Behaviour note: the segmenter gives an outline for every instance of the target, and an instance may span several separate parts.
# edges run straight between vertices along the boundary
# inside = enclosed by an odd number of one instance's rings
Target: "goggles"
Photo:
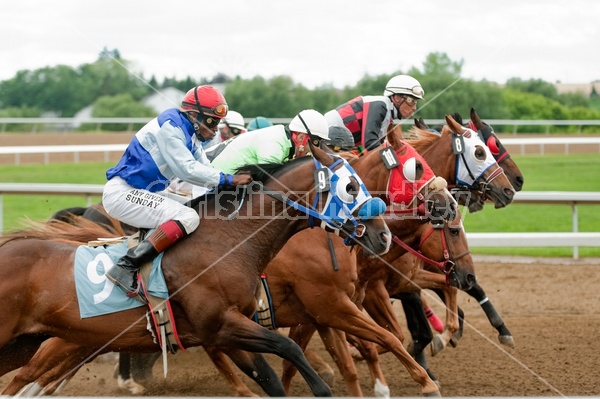
[[[412,97],[408,96],[403,96],[404,101],[407,105],[411,106],[416,105],[418,100]]]
[[[224,123],[227,127],[229,131],[229,133],[235,136],[236,136],[242,133],[245,130],[236,127],[232,127],[227,121],[224,121]]]
[[[202,113],[208,116],[212,116],[219,119],[223,118],[227,115],[228,111],[228,107],[226,103],[221,103],[212,108],[209,108],[204,106],[200,106],[200,109]]]
[[[212,116],[202,115],[202,123],[207,127],[211,129],[217,127],[221,120],[222,119],[218,118]]]

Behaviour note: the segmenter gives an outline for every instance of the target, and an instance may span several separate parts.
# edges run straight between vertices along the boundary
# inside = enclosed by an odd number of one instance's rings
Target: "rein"
[[[444,273],[446,280],[446,285],[450,285],[450,273],[454,270],[456,261],[470,253],[470,249],[456,256],[451,259],[444,230],[443,225],[432,226],[427,233],[422,236],[419,245],[419,250],[414,249],[394,235],[392,241],[424,262],[431,265],[439,268]],[[444,260],[442,261],[436,261],[425,256],[420,249],[425,241],[433,234],[434,230],[440,230]]]
[[[316,210],[316,206],[320,198],[320,191],[317,191],[313,205],[310,207],[303,205],[280,192],[266,188],[264,185],[261,185],[261,189],[264,193],[309,216],[309,221],[311,228],[314,227],[313,219],[319,219],[331,228],[335,230],[337,236],[341,230],[348,236],[344,240],[345,245],[353,245],[353,239],[362,237],[366,230],[365,225],[359,224],[348,207],[339,197],[336,193],[330,190],[329,194],[334,202],[343,212],[346,220],[343,222]],[[331,165],[327,168],[333,173],[334,168],[340,164],[345,162],[344,158],[339,158]],[[318,171],[320,168],[320,163],[316,158],[312,158]]]

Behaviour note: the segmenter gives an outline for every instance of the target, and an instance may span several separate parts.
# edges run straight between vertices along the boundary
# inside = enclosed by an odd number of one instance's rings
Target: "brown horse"
[[[478,132],[484,142],[490,150],[499,165],[503,168],[504,172],[516,191],[521,191],[524,183],[524,178],[518,166],[495,133],[493,127],[481,120],[475,109],[471,108],[470,113],[470,121],[465,125]],[[477,282],[472,288],[465,291],[480,304],[492,326],[498,331],[498,338],[499,342],[511,348],[515,347],[514,339],[510,331],[480,285]],[[470,212],[475,212],[482,209],[485,203],[481,197],[479,201],[472,201],[468,204]],[[451,345],[456,346],[458,339],[462,336],[463,320],[462,310],[459,307],[459,314],[460,326],[459,331],[453,338]],[[422,119],[415,119],[415,126],[421,129],[428,130],[429,128]],[[462,124],[462,119],[459,114],[454,114],[454,118],[458,123]],[[466,197],[457,194],[459,202]],[[426,339],[420,339],[423,343],[427,341]]]
[[[352,288],[356,280],[356,272],[354,256],[338,238],[332,237],[338,266],[337,270],[327,263],[323,264],[323,259],[331,259],[328,237],[323,230],[308,230],[296,234],[288,243],[266,270],[273,299],[274,309],[278,326],[292,326],[306,321],[307,314],[313,315],[312,322],[341,329],[382,344],[394,351],[403,363],[418,369],[412,372],[413,376],[423,387],[423,392],[427,394],[437,393],[438,388],[427,376],[410,357],[397,339],[366,317],[352,302],[354,295]],[[372,177],[364,182],[372,192],[387,198],[387,182],[389,173],[384,173],[380,150],[359,159],[354,159],[353,166],[356,171]],[[433,210],[440,220],[445,217],[446,209],[450,208],[449,214],[456,215],[452,210],[453,200],[446,191],[435,191],[427,186],[418,194],[424,199],[438,202]],[[406,239],[411,239],[413,244],[418,242],[419,232],[427,225],[428,218],[413,218],[404,220],[390,220],[396,225],[397,235]],[[459,281],[470,281],[472,270],[471,265],[458,264],[453,274]],[[23,368],[18,374],[18,385],[11,386],[11,393],[21,386],[37,379],[37,374],[30,375],[24,372],[27,368]],[[406,145],[395,136],[389,136],[388,140],[393,148],[399,152],[404,150]],[[303,259],[303,266],[288,268],[288,261]],[[443,259],[444,252],[435,248],[430,250],[439,260]],[[52,372],[44,376],[44,381],[51,381],[58,373]],[[362,258],[368,258],[371,251],[361,250]],[[232,385],[237,393],[241,392],[237,383]],[[462,237],[461,245],[466,245],[466,239]],[[34,364],[41,361],[36,354]],[[294,280],[293,287],[288,284],[288,280]],[[361,394],[359,386],[353,392]],[[416,170],[424,167],[416,163]],[[44,386],[45,382],[38,380],[39,385]],[[351,362],[350,356],[345,358]],[[331,315],[337,315],[332,320]]]
[[[292,361],[301,371],[315,396],[330,396],[330,390],[309,365],[298,346],[286,337],[263,328],[249,319],[256,309],[255,295],[263,269],[293,234],[310,226],[300,210],[312,210],[312,216],[330,222],[375,253],[385,253],[389,247],[389,230],[380,216],[356,220],[356,216],[373,203],[371,199],[356,209],[349,221],[358,224],[355,228],[344,221],[338,222],[331,213],[326,215],[315,211],[326,204],[329,196],[323,195],[315,202],[315,166],[310,159],[300,159],[266,173],[268,165],[248,168],[266,188],[250,192],[239,208],[239,216],[227,222],[222,220],[235,211],[234,205],[239,201],[235,195],[222,195],[210,197],[202,208],[202,223],[196,231],[164,255],[162,262],[163,273],[171,295],[170,300],[183,348],[204,345],[220,348],[269,395],[282,396],[284,391],[280,381],[261,353],[272,353]],[[77,345],[79,350],[61,353],[73,364],[105,351],[156,351],[156,345],[146,329],[145,310],[141,308],[90,318],[80,319],[72,272],[74,255],[82,236],[87,240],[86,227],[63,224],[46,225],[4,236],[0,243],[0,297],[9,311],[0,316],[0,363],[5,362],[12,349],[36,337],[55,336]],[[314,159],[324,166],[347,171],[347,167],[320,149],[311,145]],[[349,177],[345,195],[353,197],[364,193],[359,184],[359,177]],[[330,175],[337,176],[337,170]]]

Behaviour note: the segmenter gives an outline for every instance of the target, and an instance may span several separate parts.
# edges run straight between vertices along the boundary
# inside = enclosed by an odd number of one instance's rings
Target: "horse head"
[[[420,239],[418,251],[422,256],[421,260],[423,260],[425,269],[434,272],[441,272],[445,274],[447,284],[463,290],[469,290],[477,281],[474,262],[471,256],[465,231],[463,227],[460,211],[457,210],[454,220],[446,220],[441,223],[428,223],[420,227],[419,231]]]
[[[470,125],[471,129],[478,131],[482,139],[489,149],[499,165],[503,168],[504,172],[516,191],[521,191],[524,183],[524,178],[520,170],[517,165],[511,157],[509,153],[500,141],[494,131],[493,127],[481,120],[474,108],[471,108],[470,115],[471,121]]]
[[[360,177],[345,158],[328,154],[325,150],[310,143],[312,157],[301,157],[276,170],[265,182],[263,191],[280,200],[293,209],[302,213],[304,218],[309,220],[310,227],[316,225],[344,236],[348,245],[359,244],[375,254],[382,254],[388,251],[391,243],[391,235],[382,215],[386,206],[380,198],[372,197]],[[299,185],[306,188],[290,192],[290,187]],[[288,216],[291,213],[284,210]],[[258,165],[260,169],[265,165]]]
[[[442,129],[442,138],[451,142],[451,151],[455,154],[454,171],[456,188],[459,192],[459,202],[464,199],[465,189],[467,193],[467,197],[464,202],[468,203],[471,212],[481,209],[485,200],[489,197],[493,201],[496,208],[504,207],[512,202],[515,191],[502,169],[495,160],[490,150],[475,131],[464,127],[454,120],[451,116],[447,115],[446,120],[447,124]],[[475,196],[475,202],[471,197]]]

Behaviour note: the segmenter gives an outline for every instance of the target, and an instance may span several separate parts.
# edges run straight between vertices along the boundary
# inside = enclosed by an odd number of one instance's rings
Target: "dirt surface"
[[[512,333],[516,346],[513,350],[499,345],[496,330],[491,326],[478,304],[466,294],[460,292],[459,303],[465,312],[467,324],[464,335],[457,348],[447,348],[435,358],[429,357],[430,366],[440,379],[442,396],[600,396],[600,356],[597,336],[600,324],[600,292],[597,279],[600,260],[542,260],[477,257],[477,269],[479,281]],[[188,352],[168,356],[169,370],[167,379],[163,381],[161,362],[154,366],[155,382],[145,394],[152,396],[232,396],[231,391],[201,349],[193,349]],[[114,359],[97,360],[83,367],[61,394],[67,396],[129,396],[128,392],[120,391],[113,376]],[[419,386],[408,377],[406,371],[392,355],[386,354],[380,358],[393,396],[419,396]],[[373,388],[364,362],[357,362],[361,385],[366,396],[373,396]],[[297,376],[293,382],[291,396],[311,396],[304,381]],[[335,396],[347,396],[346,388],[337,371],[333,391]],[[332,360],[323,349],[321,341],[314,339],[310,345],[334,368]],[[249,387],[260,396],[266,396],[256,384],[240,372]],[[269,354],[270,364],[279,372],[281,360]],[[4,386],[12,374],[0,378],[0,385]],[[430,301],[439,314],[441,309],[431,296]],[[400,304],[395,303],[398,315],[403,317]]]

